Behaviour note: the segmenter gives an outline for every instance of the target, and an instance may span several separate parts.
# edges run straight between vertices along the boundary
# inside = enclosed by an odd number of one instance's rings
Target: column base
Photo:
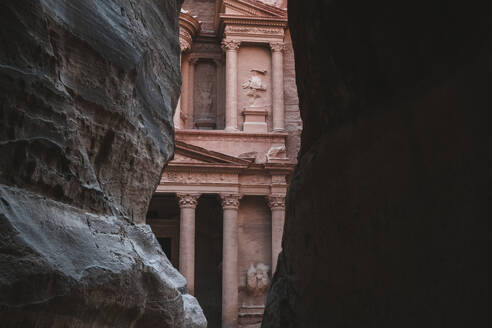
[[[239,131],[237,128],[233,127],[227,127],[223,130],[233,132]]]
[[[282,133],[286,131],[285,129],[276,128],[271,131],[273,132],[277,132]]]

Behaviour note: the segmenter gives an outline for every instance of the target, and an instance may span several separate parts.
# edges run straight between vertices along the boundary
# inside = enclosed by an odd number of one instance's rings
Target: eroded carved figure
[[[258,263],[255,267],[252,263],[247,273],[247,289],[249,293],[255,296],[265,294],[269,286],[270,281],[268,273],[269,267],[262,263]]]
[[[250,69],[253,74],[249,79],[242,84],[242,89],[246,89],[246,93],[249,98],[250,96],[250,106],[254,106],[257,98],[261,98],[262,92],[265,92],[267,89],[266,85],[263,82],[262,77],[266,74],[267,70]]]
[[[286,155],[286,149],[285,145],[281,145],[279,146],[274,146],[269,149],[266,155],[268,161],[269,160],[275,158],[284,158]]]

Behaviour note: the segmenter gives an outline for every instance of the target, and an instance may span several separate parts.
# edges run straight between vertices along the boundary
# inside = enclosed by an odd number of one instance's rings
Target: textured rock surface
[[[0,321],[2,327],[124,327],[128,326],[205,327],[205,319],[195,299],[186,294],[186,282],[165,257],[149,227],[143,224],[148,202],[173,149],[172,114],[179,92],[179,48],[177,34],[180,1],[125,0],[7,0],[0,3]]]
[[[309,1],[291,0],[289,4],[289,17],[296,58],[296,71],[303,125],[301,156],[289,190],[283,250],[268,298],[263,327],[444,327],[489,326],[490,269],[487,248],[490,238],[491,203],[488,196],[492,183],[490,166],[492,145],[490,126],[492,54],[490,40],[491,25],[485,9],[458,3],[434,1],[403,3],[384,1]]]

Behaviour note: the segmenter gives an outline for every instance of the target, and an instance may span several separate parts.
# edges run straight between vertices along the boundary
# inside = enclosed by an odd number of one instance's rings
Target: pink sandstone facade
[[[189,291],[197,297],[209,321],[209,327],[257,327],[261,321],[266,297],[266,291],[280,251],[285,210],[285,195],[299,146],[301,126],[295,82],[294,61],[287,21],[286,0],[185,0],[180,17],[180,42],[181,46],[182,92],[174,119],[176,145],[174,158],[165,169],[150,206],[147,220],[170,259],[187,279]]]

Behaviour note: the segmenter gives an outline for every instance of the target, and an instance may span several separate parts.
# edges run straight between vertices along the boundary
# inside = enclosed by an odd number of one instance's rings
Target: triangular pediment
[[[180,141],[175,141],[175,154],[173,160],[169,163],[198,164],[211,164],[234,165],[249,165],[251,162],[251,160],[244,159],[209,150],[201,147],[196,146]]]
[[[278,18],[286,18],[287,14],[286,10],[265,3],[258,0],[222,0],[223,5],[221,13],[226,15],[243,16],[247,17]]]

